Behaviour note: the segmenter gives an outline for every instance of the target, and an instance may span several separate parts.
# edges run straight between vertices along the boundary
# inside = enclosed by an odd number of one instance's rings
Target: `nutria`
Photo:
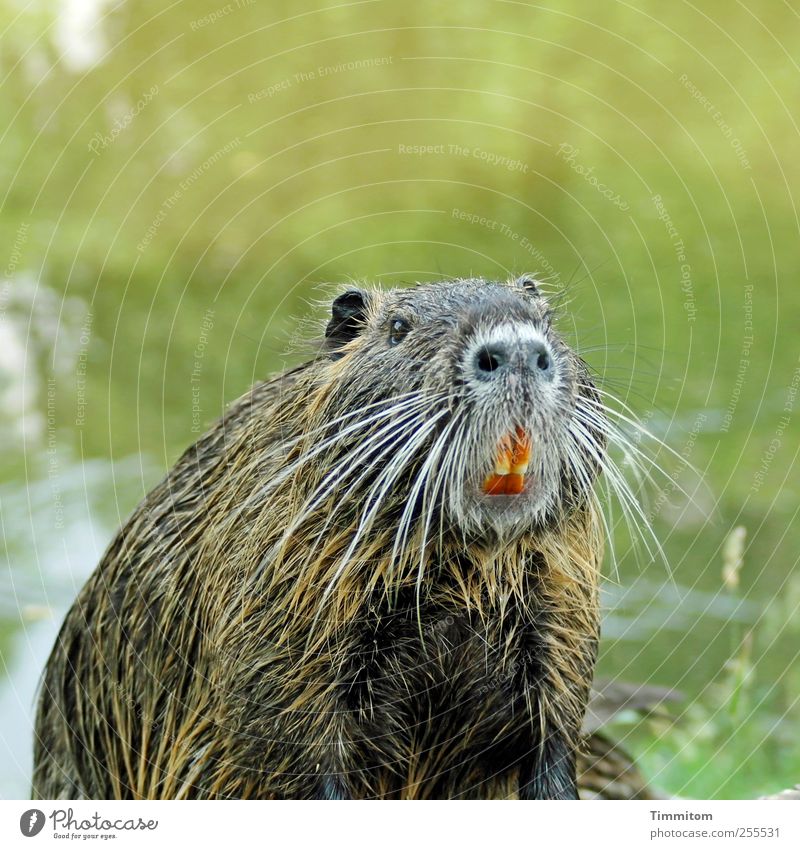
[[[603,464],[607,422],[587,368],[553,328],[551,308],[535,281],[526,277],[505,284],[470,278],[385,291],[351,288],[334,299],[321,343],[307,362],[253,388],[177,462],[119,532],[66,618],[46,669],[39,701],[33,793],[43,798],[577,798],[576,758],[594,668],[598,635],[598,578],[603,542],[593,483]]]

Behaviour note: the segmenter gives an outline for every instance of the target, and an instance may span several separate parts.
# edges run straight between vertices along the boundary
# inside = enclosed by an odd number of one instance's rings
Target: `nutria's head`
[[[327,327],[322,382],[329,388],[318,418],[334,423],[325,435],[332,448],[325,452],[326,462],[343,467],[342,492],[364,487],[362,523],[382,511],[395,517],[401,536],[421,520],[438,533],[456,532],[469,537],[508,537],[557,523],[588,498],[603,450],[602,422],[593,387],[584,364],[552,326],[550,306],[534,281],[526,277],[504,284],[474,278],[387,291],[348,290],[334,299]]]

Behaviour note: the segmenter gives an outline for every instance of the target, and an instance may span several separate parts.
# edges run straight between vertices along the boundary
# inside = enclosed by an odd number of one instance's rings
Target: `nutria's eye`
[[[389,342],[391,346],[397,345],[404,340],[411,328],[409,322],[401,318],[393,318],[390,324],[390,329]]]

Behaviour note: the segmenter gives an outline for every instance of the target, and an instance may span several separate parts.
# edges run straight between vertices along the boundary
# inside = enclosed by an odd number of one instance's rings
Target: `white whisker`
[[[409,461],[416,457],[419,449],[442,417],[447,414],[448,410],[441,410],[428,418],[412,437],[392,459],[373,486],[366,500],[362,516],[345,553],[341,557],[339,565],[323,593],[315,620],[318,619],[337,582],[350,563],[363,537],[372,526],[387,494],[395,481],[405,468]]]

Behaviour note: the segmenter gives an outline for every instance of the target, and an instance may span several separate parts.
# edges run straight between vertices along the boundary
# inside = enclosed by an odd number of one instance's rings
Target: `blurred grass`
[[[680,585],[719,592],[719,549],[730,527],[743,523],[751,533],[740,593],[773,611],[752,629],[750,694],[756,709],[722,728],[708,680],[725,680],[733,627],[702,617],[682,634],[606,642],[600,669],[678,687],[688,693],[693,711],[663,739],[644,741],[646,762],[670,789],[746,796],[800,779],[787,725],[797,728],[796,607],[773,607],[796,568],[799,545],[796,414],[759,486],[755,479],[780,425],[798,362],[797,208],[798,13],[788,4],[763,5],[558,2],[548,9],[519,1],[470,5],[376,1],[301,7],[284,1],[235,4],[213,24],[201,20],[225,8],[220,2],[107,4],[92,36],[106,45],[92,67],[58,58],[65,41],[52,4],[0,1],[2,142],[0,223],[9,254],[22,225],[26,231],[16,275],[24,274],[92,312],[85,380],[86,420],[76,428],[76,370],[56,375],[59,444],[81,457],[123,457],[142,451],[164,468],[194,439],[191,377],[204,316],[214,310],[199,383],[203,422],[208,423],[256,379],[282,366],[317,283],[365,277],[385,284],[473,273],[499,278],[522,270],[555,275],[554,286],[570,284],[573,300],[564,330],[613,389],[701,471],[707,487],[689,504],[676,491],[654,522]],[[44,377],[55,372],[70,335],[62,332],[26,366]],[[620,530],[621,585],[664,567],[635,561]],[[19,480],[35,468],[32,448],[6,456],[7,479]],[[752,284],[753,345],[740,383],[747,289]],[[522,163],[514,170],[486,163],[475,150]],[[674,459],[659,458],[689,488],[696,482]],[[401,152],[401,146],[438,145],[444,151],[420,156]],[[95,153],[91,140],[110,135],[116,120],[126,127]],[[495,228],[458,219],[453,210],[484,216]],[[593,178],[625,202],[622,209],[599,192]],[[690,266],[691,302],[682,288],[682,265]],[[729,778],[753,750],[741,783]],[[123,513],[137,500],[132,492],[118,494]],[[697,711],[712,711],[714,734]],[[659,215],[663,208],[674,226],[673,235]],[[736,398],[728,429],[723,415]]]
[[[675,724],[638,723],[632,718],[631,740],[638,751],[640,764],[655,784],[686,798],[747,798],[779,792],[790,786],[800,762],[800,745],[797,740],[796,701],[800,686],[800,666],[790,658],[781,681],[775,681],[757,658],[757,653],[776,640],[800,640],[800,574],[791,574],[781,592],[765,604],[754,626],[738,624],[730,629],[731,653],[724,665],[698,697],[692,697]],[[726,595],[739,599],[739,580],[744,566],[745,530],[742,526],[732,531],[725,543],[722,576]]]

